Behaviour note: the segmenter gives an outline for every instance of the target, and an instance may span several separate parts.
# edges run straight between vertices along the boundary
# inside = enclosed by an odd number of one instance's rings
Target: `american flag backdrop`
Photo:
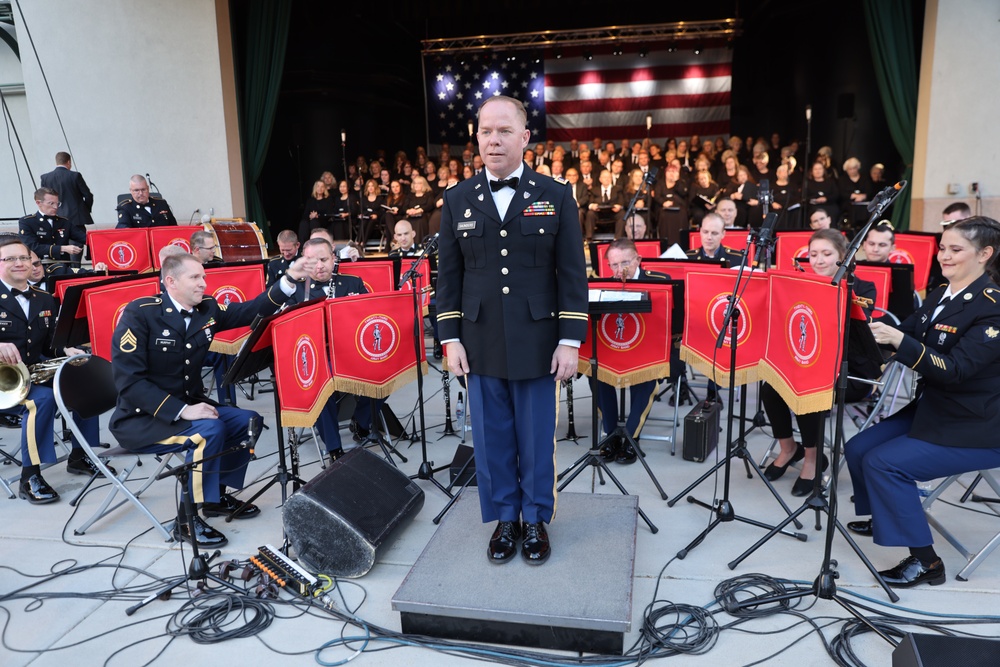
[[[646,136],[646,116],[652,114],[651,139],[661,142],[670,137],[727,135],[729,131],[732,51],[725,48],[709,48],[696,55],[692,50],[651,51],[644,58],[635,53],[618,56],[596,54],[591,61],[579,55],[542,59],[520,52],[469,55],[425,55],[429,144],[449,143],[460,146],[469,140],[468,121],[475,120],[475,112],[486,97],[503,93],[526,103],[531,142],[550,140],[565,142],[573,138],[588,142],[595,137],[614,141],[626,138],[638,141]]]

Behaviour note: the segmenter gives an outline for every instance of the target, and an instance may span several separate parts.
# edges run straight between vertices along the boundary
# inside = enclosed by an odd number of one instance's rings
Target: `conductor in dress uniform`
[[[997,284],[1000,222],[977,216],[952,224],[943,232],[937,257],[947,284],[930,293],[922,306],[896,329],[879,321],[869,325],[877,342],[895,348],[895,359],[920,374],[915,399],[900,411],[852,438],[845,446],[845,456],[853,483],[856,514],[871,515],[871,520],[848,523],[849,530],[873,537],[876,545],[909,547],[909,555],[894,567],[879,573],[889,586],[908,587],[924,583],[936,585],[946,582],[945,566],[933,549],[933,540],[915,483],[1000,466],[1000,450],[995,437],[1000,428],[1000,412],[995,408],[1000,397],[1000,288]]]
[[[289,267],[285,278],[251,301],[224,306],[204,294],[206,288],[205,271],[200,261],[187,253],[165,257],[161,272],[164,291],[160,296],[143,297],[128,303],[112,337],[112,367],[119,398],[109,426],[122,448],[145,453],[186,451],[188,461],[206,459],[195,471],[189,483],[192,497],[206,516],[225,516],[239,506],[238,501],[226,492],[226,487],[241,488],[251,452],[246,447],[206,460],[249,439],[248,430],[252,421],[254,433],[260,433],[261,417],[256,412],[215,404],[205,395],[200,372],[215,331],[249,325],[257,315],[271,314],[295,292],[292,280],[306,277],[309,261],[297,262]],[[182,507],[173,530],[175,539],[196,540],[199,546],[214,547],[227,543],[226,536],[195,516],[195,535],[191,535]],[[261,511],[251,504],[238,517],[243,518],[257,516]]]
[[[485,171],[445,192],[440,237],[437,298],[439,334],[446,347],[450,370],[459,376],[468,375],[468,392],[483,522],[498,522],[487,548],[490,562],[501,563],[513,558],[522,535],[521,554],[528,563],[544,563],[551,551],[545,524],[551,521],[556,510],[554,446],[559,383],[576,375],[579,346],[587,329],[587,283],[577,207],[567,186],[532,171],[521,159],[530,137],[523,105],[516,99],[498,95],[483,102],[478,112],[478,138]]]
[[[151,196],[148,183],[143,176],[136,174],[131,177],[129,190],[131,197],[123,200],[117,205],[118,219],[116,228],[143,228],[159,226],[173,226],[177,225],[176,219],[164,199]]]

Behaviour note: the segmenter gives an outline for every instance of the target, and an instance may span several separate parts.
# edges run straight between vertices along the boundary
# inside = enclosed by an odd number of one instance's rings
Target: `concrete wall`
[[[976,212],[974,197],[969,190],[971,182],[978,182],[982,193],[982,214],[1000,219],[1000,179],[997,172],[1000,127],[997,122],[994,92],[1000,77],[1000,5],[994,0],[927,0],[922,50],[913,183],[912,228],[939,232],[942,208],[956,201],[965,201]],[[948,194],[948,184],[958,183],[962,191],[956,195]]]
[[[103,0],[83,3],[58,0],[34,0],[20,3],[24,24],[16,5],[14,11],[30,123],[19,129],[29,140],[26,147],[35,177],[53,168],[55,152],[68,149],[95,195],[94,220],[98,227],[114,226],[116,194],[127,192],[129,175],[148,172],[183,225],[196,209],[214,209],[217,218],[245,214],[227,0]],[[0,193],[3,215],[20,209],[19,202],[9,200],[11,189],[6,177]],[[33,211],[32,188],[27,188],[28,209]],[[68,143],[63,138],[55,110],[61,118]],[[50,100],[42,70],[53,95]]]

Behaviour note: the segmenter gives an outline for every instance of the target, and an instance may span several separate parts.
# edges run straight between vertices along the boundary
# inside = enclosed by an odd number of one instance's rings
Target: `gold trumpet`
[[[65,356],[40,362],[28,367],[22,362],[15,364],[0,364],[0,409],[8,409],[23,402],[29,392],[31,384],[41,384],[51,381],[60,366],[68,360],[69,356]],[[87,362],[87,358],[82,358],[72,363],[76,365]]]

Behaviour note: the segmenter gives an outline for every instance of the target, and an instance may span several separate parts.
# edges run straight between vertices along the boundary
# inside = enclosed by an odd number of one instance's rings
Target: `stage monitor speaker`
[[[285,503],[282,513],[284,528],[295,554],[306,568],[327,575],[346,577],[360,577],[372,569],[379,554],[387,548],[403,526],[418,513],[424,502],[424,492],[403,473],[386,461],[361,447],[348,452],[306,484]]]
[[[908,634],[892,653],[892,667],[951,667],[958,665],[965,667],[994,667],[1000,664],[1000,641],[991,639],[914,633]]]

